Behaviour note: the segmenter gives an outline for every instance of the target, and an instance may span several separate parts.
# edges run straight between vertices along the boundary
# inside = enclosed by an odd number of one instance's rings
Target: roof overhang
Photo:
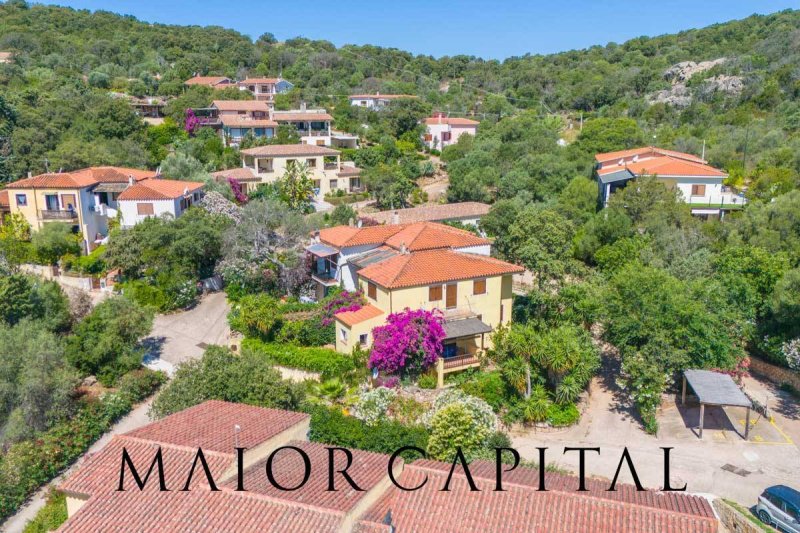
[[[729,375],[707,370],[695,370],[691,369],[684,371],[684,377],[695,393],[700,403],[708,405],[752,407],[752,402],[736,384]]]
[[[306,251],[318,257],[328,257],[339,253],[339,250],[322,243],[315,243],[307,247],[306,246]]]
[[[444,323],[445,336],[445,340],[449,340],[492,332],[492,328],[477,318],[467,318],[450,321]]]

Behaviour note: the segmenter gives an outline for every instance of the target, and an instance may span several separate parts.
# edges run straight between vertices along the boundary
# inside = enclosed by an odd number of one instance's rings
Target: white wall
[[[430,141],[424,141],[429,148],[440,150],[449,145],[457,143],[459,137],[464,134],[468,134],[475,135],[478,126],[454,126],[444,123],[427,124],[427,133],[433,137]],[[451,132],[451,139],[448,141],[442,141],[442,132]]]
[[[172,199],[170,200],[155,200],[149,201],[137,200],[120,200],[119,205],[122,216],[122,226],[127,227],[131,227],[144,220],[149,216],[160,216],[166,212],[174,217],[180,216],[180,199]],[[153,205],[154,215],[138,215],[137,205],[141,203],[149,203]]]

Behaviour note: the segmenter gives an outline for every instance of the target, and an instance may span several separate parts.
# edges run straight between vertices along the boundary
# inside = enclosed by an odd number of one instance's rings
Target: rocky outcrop
[[[662,103],[679,108],[684,108],[690,105],[693,100],[692,90],[687,87],[687,82],[694,76],[710,69],[727,61],[725,57],[707,61],[703,61],[698,63],[691,61],[680,62],[672,66],[663,73],[664,79],[671,82],[671,87],[646,96],[646,101],[651,105],[658,103]],[[738,76],[719,75],[706,79],[696,88],[697,93],[706,96],[718,91],[734,96],[741,94],[744,88],[744,79]]]

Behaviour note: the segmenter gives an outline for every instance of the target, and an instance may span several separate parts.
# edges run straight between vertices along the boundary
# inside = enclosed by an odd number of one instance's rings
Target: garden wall
[[[729,504],[718,498],[713,501],[713,506],[718,516],[721,523],[725,528],[732,533],[763,533],[764,530],[751,520]]]
[[[800,374],[789,369],[781,367],[753,357],[750,361],[750,371],[755,374],[762,376],[778,384],[787,384],[791,385],[796,389],[800,390]]]

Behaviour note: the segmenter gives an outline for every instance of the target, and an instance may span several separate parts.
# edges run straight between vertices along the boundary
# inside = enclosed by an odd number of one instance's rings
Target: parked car
[[[791,533],[800,533],[800,492],[784,485],[777,485],[768,488],[760,495],[756,509],[756,513],[761,520],[766,523],[774,526],[783,531],[787,531]]]

